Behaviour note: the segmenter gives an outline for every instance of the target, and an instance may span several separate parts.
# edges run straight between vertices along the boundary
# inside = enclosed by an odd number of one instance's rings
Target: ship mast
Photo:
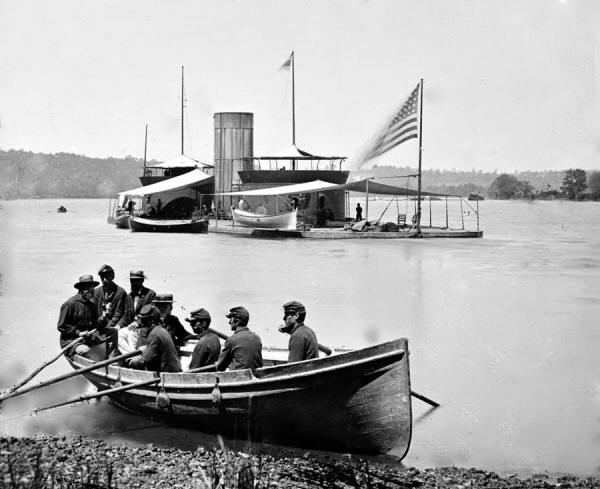
[[[181,75],[181,153],[183,156],[184,152],[184,66],[182,66]]]

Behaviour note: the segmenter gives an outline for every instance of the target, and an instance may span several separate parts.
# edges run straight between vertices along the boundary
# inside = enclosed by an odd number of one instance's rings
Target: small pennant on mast
[[[280,66],[278,71],[282,71],[289,70],[291,66],[293,53],[292,53],[284,63]]]

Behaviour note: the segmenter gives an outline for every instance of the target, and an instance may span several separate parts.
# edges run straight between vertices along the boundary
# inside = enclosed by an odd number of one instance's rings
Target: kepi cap
[[[99,283],[98,281],[93,280],[93,276],[91,275],[84,275],[78,278],[80,279],[74,285],[74,287],[78,289],[95,287],[100,284]]]
[[[106,264],[103,264],[98,271],[98,275],[100,276],[104,274],[107,274],[112,272],[114,275],[114,270],[110,265]]]
[[[185,319],[188,322],[192,322],[198,320],[209,320],[212,318],[207,310],[203,308],[200,308],[190,312],[190,317]]]
[[[249,313],[245,308],[241,306],[237,306],[230,309],[230,312],[225,316],[228,318],[245,318],[247,321],[249,318]]]
[[[157,294],[153,300],[153,303],[172,303],[174,302],[173,298],[173,294]]]
[[[144,306],[143,306],[140,311],[138,315],[139,318],[145,318],[156,317],[160,316],[160,312],[157,307],[149,304],[148,304]]]
[[[130,273],[130,280],[133,279],[143,280],[147,277],[143,274],[145,273],[141,270],[131,270]]]
[[[302,312],[306,313],[306,311],[305,306],[301,303],[297,301],[291,301],[284,304],[283,308],[285,312]]]

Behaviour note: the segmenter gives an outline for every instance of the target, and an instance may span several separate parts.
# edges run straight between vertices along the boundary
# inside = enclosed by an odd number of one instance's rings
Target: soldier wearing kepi
[[[262,344],[258,335],[251,331],[247,326],[249,319],[249,313],[244,307],[240,306],[229,309],[231,310],[226,316],[229,320],[230,326],[234,333],[226,340],[222,351],[217,362],[217,370],[222,371],[228,368],[231,370],[246,369],[255,369],[263,366],[262,351]]]
[[[221,351],[221,347],[219,339],[216,334],[208,330],[211,322],[211,317],[209,313],[206,309],[201,308],[195,310],[190,313],[190,317],[186,319],[190,324],[194,331],[198,336],[198,340],[193,352],[189,368],[192,369],[207,366],[216,363],[219,357]]]
[[[178,372],[182,371],[180,361],[175,346],[171,337],[161,323],[159,309],[151,305],[146,305],[141,310],[138,316],[142,328],[148,329],[146,347],[141,355],[127,360],[127,366],[131,368],[144,369],[157,372]]]
[[[171,336],[176,347],[180,347],[184,345],[186,341],[194,336],[193,334],[186,330],[177,317],[171,313],[173,304],[173,294],[157,294],[152,303],[159,309],[162,322],[166,330]]]
[[[77,354],[84,355],[88,353],[93,346],[103,343],[106,339],[102,334],[108,334],[114,342],[115,329],[102,327],[98,322],[98,310],[93,298],[94,288],[100,283],[93,280],[92,275],[84,275],[73,285],[78,290],[78,294],[68,299],[61,307],[57,328],[60,333],[60,343],[63,348],[68,344],[79,337],[83,337],[83,342],[68,351],[67,355]]]
[[[98,307],[98,312],[99,322],[109,327],[116,327],[125,313],[125,305],[127,294],[125,290],[114,282],[115,273],[113,268],[109,265],[105,265],[101,266],[98,273],[102,285],[94,289],[94,300]]]
[[[152,302],[156,295],[155,291],[144,286],[143,284],[146,277],[142,270],[132,270],[130,273],[130,282],[131,290],[129,294],[127,294],[125,306],[125,313],[119,322],[119,327],[124,328],[122,327],[130,326],[143,306],[152,304]]]
[[[317,338],[313,330],[304,324],[306,313],[304,305],[296,301],[291,301],[283,305],[284,313],[284,323],[280,326],[279,331],[290,334],[288,347],[289,351],[288,362],[295,362],[319,357],[319,351]]]

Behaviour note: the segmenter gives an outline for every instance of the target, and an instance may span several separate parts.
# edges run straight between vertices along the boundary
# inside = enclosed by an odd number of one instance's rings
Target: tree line
[[[0,151],[0,167],[2,171],[0,182],[0,199],[43,198],[104,198],[123,190],[140,186],[139,178],[143,168],[143,160],[131,157],[102,159],[67,153],[47,154],[16,150]]]
[[[0,164],[3,172],[0,181],[0,199],[45,198],[105,198],[124,190],[138,187],[144,160],[130,156],[123,158],[94,158],[69,153],[47,154],[16,150],[0,151]],[[577,200],[584,198],[600,199],[600,171],[587,173],[579,168],[565,171],[532,171],[510,174],[486,171],[438,170],[423,170],[422,179],[422,189],[442,194],[467,196],[473,194],[499,199],[562,198]],[[353,172],[353,176],[360,178],[373,177],[380,182],[414,190],[417,186],[416,169],[407,167],[375,166],[371,169]],[[154,159],[147,164],[157,164]]]

